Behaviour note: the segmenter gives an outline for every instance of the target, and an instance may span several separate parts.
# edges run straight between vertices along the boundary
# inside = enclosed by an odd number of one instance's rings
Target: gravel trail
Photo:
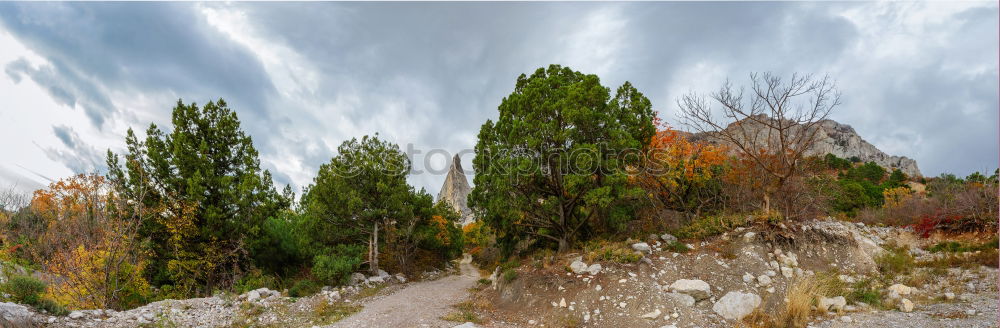
[[[364,308],[359,312],[327,327],[337,328],[386,327],[451,327],[461,323],[442,320],[439,318],[456,310],[451,306],[467,299],[469,295],[467,289],[473,287],[480,278],[478,271],[471,263],[471,256],[466,255],[460,263],[460,274],[444,277],[437,280],[413,283],[389,295],[377,296],[363,302]]]

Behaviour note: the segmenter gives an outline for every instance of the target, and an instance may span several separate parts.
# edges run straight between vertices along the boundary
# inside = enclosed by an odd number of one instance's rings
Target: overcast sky
[[[143,131],[152,122],[169,129],[169,112],[178,99],[200,103],[223,97],[236,112],[278,184],[309,185],[319,168],[345,139],[375,133],[423,154],[414,156],[416,169],[443,171],[451,156],[422,156],[437,148],[451,154],[464,150],[463,166],[469,169],[480,124],[495,117],[500,100],[512,91],[517,75],[554,63],[600,76],[604,85],[613,89],[628,80],[648,96],[663,119],[678,123],[676,99],[687,91],[712,92],[728,77],[742,83],[752,71],[831,74],[843,93],[843,104],[831,118],[854,127],[862,137],[889,154],[914,157],[925,175],[994,170],[998,159],[998,11],[997,2],[873,3],[707,3],[240,3],[0,3],[0,186],[15,184],[25,191],[77,172],[103,171],[105,150],[122,151],[128,127]],[[426,173],[411,176],[410,182],[436,195],[445,175]]]

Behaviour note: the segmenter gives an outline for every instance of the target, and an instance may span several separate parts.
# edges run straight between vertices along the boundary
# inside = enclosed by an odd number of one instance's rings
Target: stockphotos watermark
[[[403,153],[406,157],[393,157],[375,158],[376,155],[365,153],[344,158],[349,163],[374,163],[376,171],[386,174],[421,175],[447,175],[452,165],[452,160],[457,155],[460,161],[463,173],[468,176],[476,175],[471,161],[477,156],[485,156],[482,160],[492,164],[491,170],[501,175],[521,175],[528,176],[540,174],[547,175],[558,169],[561,175],[578,175],[599,174],[608,175],[621,173],[659,175],[671,171],[670,167],[663,165],[648,165],[663,162],[655,160],[670,155],[669,150],[610,147],[606,144],[597,144],[565,150],[555,147],[546,147],[541,150],[524,147],[497,151],[488,151],[478,154],[472,149],[464,149],[454,152],[439,148],[427,150],[420,149],[411,144],[407,144]],[[359,165],[332,165],[335,174],[352,177],[364,173]]]

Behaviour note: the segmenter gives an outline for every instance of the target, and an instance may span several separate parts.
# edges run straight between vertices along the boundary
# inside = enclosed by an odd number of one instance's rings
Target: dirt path
[[[461,273],[431,281],[413,283],[400,290],[388,295],[375,297],[363,303],[363,310],[328,327],[451,327],[461,323],[441,320],[441,317],[456,310],[450,306],[466,300],[469,294],[467,290],[475,285],[480,277],[478,271],[471,263],[471,257],[467,255],[460,263]]]

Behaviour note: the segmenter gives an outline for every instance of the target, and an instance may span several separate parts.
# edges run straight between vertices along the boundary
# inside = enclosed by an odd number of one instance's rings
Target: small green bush
[[[320,289],[319,285],[315,282],[309,279],[297,281],[289,290],[289,296],[294,297],[303,297],[312,295],[317,293]]]
[[[508,268],[510,269],[505,269],[503,272],[503,278],[505,282],[510,282],[518,278],[518,272],[513,268]]]
[[[674,232],[675,236],[682,239],[703,239],[730,231],[738,227],[748,226],[754,222],[755,217],[751,215],[718,215],[699,218],[684,226]]]
[[[35,278],[27,276],[15,276],[2,286],[2,290],[11,295],[11,297],[15,302],[30,305],[37,305],[41,300],[41,294],[45,292],[47,284]]]
[[[691,249],[685,244],[678,241],[675,241],[668,243],[665,245],[665,249],[678,253],[686,253],[690,251]]]
[[[883,275],[892,276],[896,276],[909,273],[916,265],[914,257],[909,252],[906,246],[887,246],[885,253],[875,259],[877,265],[879,270]]]
[[[337,245],[336,248],[321,255],[317,255],[313,260],[314,264],[312,270],[313,275],[318,278],[320,282],[332,284],[345,284],[350,274],[355,271],[362,262],[361,254],[362,250],[359,245]]]
[[[43,298],[36,305],[37,309],[44,310],[50,314],[60,316],[69,314],[69,312],[66,308],[56,302],[52,300],[47,298]]]
[[[250,271],[247,275],[241,278],[235,283],[234,288],[239,295],[247,292],[253,290],[265,287],[267,288],[274,289],[277,287],[277,279],[272,275],[265,274],[261,271],[256,269]]]

